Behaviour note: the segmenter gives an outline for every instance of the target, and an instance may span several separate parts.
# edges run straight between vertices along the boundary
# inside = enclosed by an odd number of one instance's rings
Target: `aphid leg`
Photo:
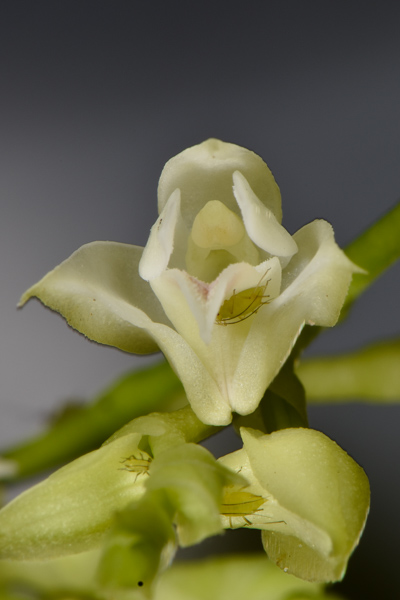
[[[137,454],[134,454],[128,457],[121,460],[120,463],[124,465],[120,470],[125,470],[132,473],[136,474],[134,481],[135,483],[139,475],[149,475],[150,464],[152,460],[150,456],[143,452],[138,450]]]
[[[216,318],[216,324],[225,325],[236,324],[248,318],[258,312],[261,306],[269,303],[269,295],[265,294],[266,289],[271,279],[268,279],[262,286],[261,283],[266,276],[270,269],[269,267],[262,276],[255,287],[238,293],[234,290],[232,295],[229,299],[225,300],[221,306]],[[235,306],[238,306],[238,312],[235,313]],[[240,302],[243,308],[240,311]]]

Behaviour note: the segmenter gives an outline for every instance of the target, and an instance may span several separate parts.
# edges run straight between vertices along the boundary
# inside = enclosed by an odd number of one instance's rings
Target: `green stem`
[[[376,279],[400,257],[400,203],[397,203],[393,208],[347,246],[345,250],[346,254],[353,262],[367,271],[367,274],[355,274],[349,289],[344,308],[342,312],[345,312],[350,306]]]
[[[2,457],[13,462],[17,470],[15,476],[3,478],[15,480],[33,475],[71,460],[98,447],[110,436],[129,421],[142,415],[159,410],[170,410],[184,403],[183,389],[179,380],[165,361],[160,364],[128,374],[90,403],[60,419],[42,434],[22,444],[6,450],[2,453]]]

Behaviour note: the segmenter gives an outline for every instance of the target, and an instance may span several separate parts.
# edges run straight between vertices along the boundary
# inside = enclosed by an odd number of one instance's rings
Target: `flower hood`
[[[221,511],[224,526],[228,528],[246,527],[261,529],[264,548],[271,561],[276,563],[281,569],[309,581],[326,582],[341,580],[344,575],[350,555],[358,543],[366,522],[370,501],[370,492],[368,479],[364,471],[344,450],[322,433],[311,429],[289,428],[264,435],[259,431],[248,428],[240,428],[244,445],[242,449],[220,458],[219,462],[237,472],[247,480],[249,485],[243,489],[236,485],[226,488]]]
[[[233,411],[243,415],[254,411],[267,388],[287,358],[305,323],[331,327],[336,323],[353,273],[358,270],[335,243],[332,227],[325,221],[317,220],[305,226],[292,236],[282,226],[281,200],[279,189],[267,165],[254,153],[238,146],[211,139],[180,153],[166,164],[160,179],[158,190],[159,217],[152,228],[146,248],[110,242],[95,242],[82,247],[24,294],[21,305],[34,295],[46,305],[62,314],[72,326],[93,340],[135,353],[146,353],[161,350],[181,379],[193,410],[203,422],[214,425],[227,425],[231,420]]]

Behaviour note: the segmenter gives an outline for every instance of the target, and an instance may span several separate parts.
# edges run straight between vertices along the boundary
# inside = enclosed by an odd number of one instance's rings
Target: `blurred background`
[[[62,319],[32,300],[21,312],[14,308],[22,292],[81,245],[92,240],[111,240],[144,245],[156,216],[156,185],[164,163],[176,153],[211,136],[251,148],[266,160],[281,188],[285,227],[291,232],[317,217],[332,222],[339,244],[344,246],[395,203],[400,197],[400,3],[298,2],[179,2],[149,3],[130,0],[40,1],[2,0],[0,7],[0,158],[1,388],[0,445],[4,447],[39,431],[50,414],[68,399],[91,397],[116,376],[133,367],[155,361],[155,357],[139,358],[90,343],[67,327]],[[372,512],[360,547],[352,559],[342,590],[351,598],[393,598],[397,576],[400,492],[398,465],[400,457],[400,406],[357,405],[311,408],[310,423],[334,439],[366,469],[372,485]],[[313,347],[313,353],[337,352],[400,333],[399,311],[399,265],[368,291],[345,323],[321,337]],[[232,449],[229,434],[221,453]],[[231,535],[223,543],[237,544]]]

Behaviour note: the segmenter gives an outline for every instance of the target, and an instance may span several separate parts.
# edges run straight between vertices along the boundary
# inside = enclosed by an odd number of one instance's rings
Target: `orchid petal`
[[[229,209],[238,214],[238,208],[232,192],[232,173],[238,169],[246,178],[257,196],[272,212],[278,221],[282,219],[280,191],[269,168],[259,156],[248,150],[233,144],[225,143],[215,139],[209,139],[202,143],[187,149],[171,159],[166,163],[160,178],[158,190],[158,200],[160,214],[172,192],[177,188],[181,189],[182,199],[182,214],[186,223],[190,226],[196,215],[209,200],[218,200],[224,203]]]
[[[299,253],[293,257],[287,268],[283,270],[282,288],[287,287],[271,304],[262,308],[255,317],[257,324],[250,329],[243,346],[242,352],[230,385],[231,409],[241,414],[249,414],[254,411],[265,391],[284,363],[305,323],[327,326],[332,326],[336,323],[353,274],[358,269],[344,254],[335,243],[331,226],[324,221],[315,221],[298,232],[295,237],[299,247]]]
[[[154,459],[150,471],[150,476],[146,485],[147,493],[164,492],[168,498],[167,505],[174,511],[178,537],[181,546],[188,546],[198,543],[207,537],[221,532],[222,528],[219,510],[224,485],[244,483],[242,478],[224,467],[203,447],[190,443],[176,446],[165,451]]]
[[[281,281],[281,273],[280,264],[278,258],[273,258],[254,267],[246,263],[237,263],[227,266],[212,284],[207,284],[192,277],[188,273],[174,269],[166,271],[159,279],[152,282],[152,286],[166,313],[178,332],[188,341],[200,335],[206,345],[210,343],[213,328],[222,303],[234,295],[248,289],[259,287],[264,278],[268,281],[268,296],[271,300],[279,294]]]
[[[149,322],[147,329],[155,340],[182,382],[193,410],[199,419],[204,423],[217,426],[230,424],[232,418],[229,400],[220,384],[219,378],[216,379],[213,371],[208,369],[199,355],[176,331],[169,327],[160,324]],[[203,344],[205,351],[207,346]]]
[[[179,189],[175,189],[169,198],[156,222],[151,229],[150,235],[139,264],[139,274],[144,280],[148,281],[162,273],[167,267],[174,248],[174,234],[180,211],[180,193]]]
[[[83,246],[26,292],[22,297],[19,306],[23,305],[32,297],[36,297],[45,305],[63,315],[71,326],[89,338],[100,343],[114,346],[128,352],[147,353],[156,352],[158,348],[152,337],[143,328],[149,320],[148,314],[155,322],[168,323],[164,312],[148,283],[138,275],[138,266],[142,253],[142,248],[125,244],[109,242],[94,242]]]
[[[0,512],[0,558],[7,558],[27,560],[54,557],[89,550],[97,545],[110,525],[116,511],[125,507],[128,502],[140,497],[144,491],[144,479],[135,472],[130,471],[125,461],[138,450],[138,445],[142,436],[136,433],[119,438],[110,444],[77,459],[59,470],[42,482],[18,496]]]
[[[309,324],[316,324],[321,326],[330,327],[336,324],[351,281],[352,274],[365,272],[347,258],[344,253],[335,242],[332,225],[323,220],[315,220],[302,228],[293,236],[299,248],[299,252],[291,259],[290,263],[283,273],[282,292],[278,301],[283,307],[288,301],[295,303],[296,309],[304,314],[305,321]]]
[[[273,518],[283,515],[285,523],[272,523],[262,531],[263,542],[270,559],[284,570],[306,580],[318,582],[336,581],[343,577],[349,557],[358,542],[364,527],[369,508],[370,493],[368,479],[362,468],[335,443],[322,433],[311,429],[287,429],[264,435],[254,430],[242,428],[241,433],[254,477],[270,496],[267,503]]]
[[[251,347],[247,348],[246,336],[253,327],[258,327],[256,320],[259,314],[269,309],[271,305],[262,307],[254,319],[245,319],[241,322],[226,326],[212,324],[212,336],[209,344],[205,343],[199,330],[199,324],[195,317],[196,311],[200,319],[214,319],[221,298],[232,293],[235,285],[240,293],[242,285],[245,289],[257,285],[270,268],[267,292],[271,294],[271,298],[278,294],[280,286],[280,264],[276,257],[255,267],[239,263],[228,267],[221,275],[219,286],[215,282],[218,301],[215,306],[210,302],[210,312],[207,313],[206,301],[195,297],[195,286],[189,277],[177,271],[170,270],[152,282],[152,287],[160,299],[168,316],[178,329],[176,340],[167,329],[152,323],[149,330],[157,341],[181,379],[194,412],[203,422],[216,425],[228,424],[231,419],[231,410],[237,410],[236,395],[244,396],[244,415],[256,408],[265,390],[258,385],[258,381],[253,381],[254,369],[239,382],[236,375],[237,367],[244,361],[243,348],[252,353]],[[266,369],[270,382],[276,374],[277,365],[271,358],[273,369],[267,370],[265,354],[251,354],[258,370]],[[194,293],[188,299],[186,294]],[[262,377],[262,386],[266,380]],[[216,401],[212,402],[212,393]],[[163,336],[163,342],[160,337],[161,332]],[[192,283],[194,289],[189,288]],[[185,365],[181,362],[184,358]]]
[[[274,215],[272,211],[261,202],[251,188],[247,180],[238,170],[233,173],[233,180],[234,184],[233,191],[236,199],[241,211],[245,227],[248,234],[252,241],[258,246],[270,254],[281,257],[290,257],[297,252],[297,246],[291,235],[287,231],[279,222]]]

